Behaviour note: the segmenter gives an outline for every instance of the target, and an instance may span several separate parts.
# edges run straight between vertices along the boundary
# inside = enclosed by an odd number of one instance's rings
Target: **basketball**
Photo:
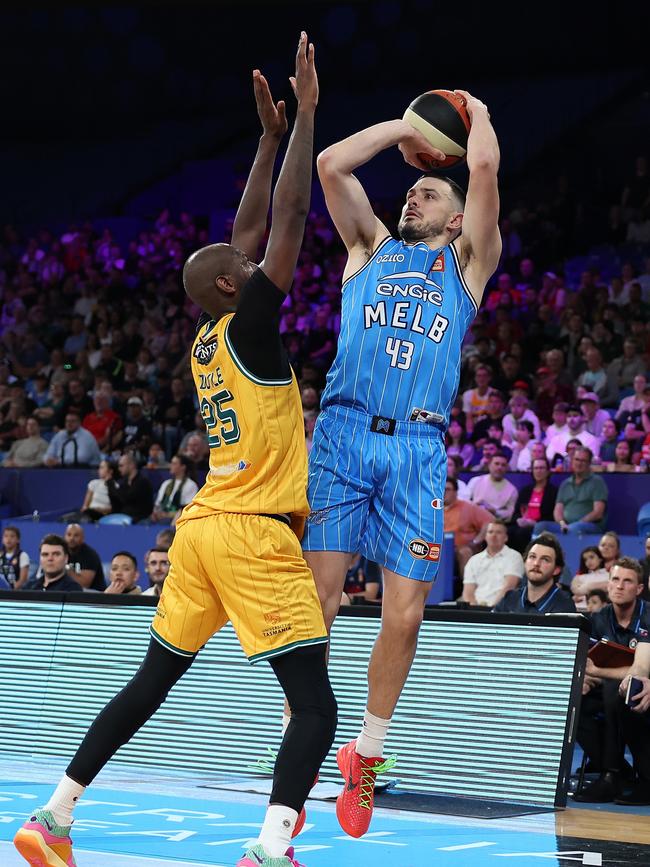
[[[465,158],[469,131],[471,124],[464,97],[449,90],[439,89],[423,93],[410,103],[402,118],[423,135],[432,146],[446,154],[445,161],[435,160],[429,153],[416,153],[419,160],[433,168],[447,168],[460,162]]]

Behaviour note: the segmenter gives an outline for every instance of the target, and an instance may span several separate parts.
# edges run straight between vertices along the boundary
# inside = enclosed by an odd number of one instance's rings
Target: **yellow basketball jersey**
[[[301,401],[297,382],[293,373],[285,380],[262,380],[246,369],[229,341],[228,326],[234,314],[229,314],[216,321],[209,321],[200,328],[192,348],[191,365],[201,413],[206,425],[210,450],[210,465],[205,484],[182,514],[182,521],[216,512],[229,512],[247,514],[290,514],[298,525],[309,512],[307,497],[307,454]]]

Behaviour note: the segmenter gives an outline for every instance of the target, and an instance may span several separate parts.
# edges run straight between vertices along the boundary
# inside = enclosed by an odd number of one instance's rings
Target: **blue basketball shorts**
[[[444,516],[443,505],[447,466],[443,432],[440,428],[424,423],[386,419],[337,405],[328,407],[320,414],[316,424],[309,461],[309,500],[312,511],[308,518],[302,543],[304,551],[332,551],[358,553],[402,576],[421,581],[434,581],[437,574],[444,533]]]

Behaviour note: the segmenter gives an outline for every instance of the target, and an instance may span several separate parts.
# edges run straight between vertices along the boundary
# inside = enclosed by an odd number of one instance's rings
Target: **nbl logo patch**
[[[445,272],[445,266],[444,253],[441,253],[436,259],[431,267],[430,272]]]
[[[425,559],[434,562],[438,562],[440,558],[441,544],[427,542],[421,539],[414,539],[409,542],[408,548],[410,555],[416,559]]]
[[[212,361],[218,346],[218,338],[215,334],[206,341],[200,340],[197,342],[193,353],[199,364],[207,365]]]

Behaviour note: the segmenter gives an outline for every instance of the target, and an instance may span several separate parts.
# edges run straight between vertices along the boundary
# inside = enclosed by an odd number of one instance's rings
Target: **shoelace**
[[[259,773],[261,773],[273,775],[277,757],[277,753],[271,748],[267,747],[268,758],[259,759],[253,764],[247,766],[248,769]]]
[[[358,804],[361,807],[370,811],[372,804],[375,782],[377,776],[394,768],[398,758],[394,755],[389,757],[384,761],[373,765],[369,765],[364,758],[361,758],[361,777],[359,790],[360,792]]]

